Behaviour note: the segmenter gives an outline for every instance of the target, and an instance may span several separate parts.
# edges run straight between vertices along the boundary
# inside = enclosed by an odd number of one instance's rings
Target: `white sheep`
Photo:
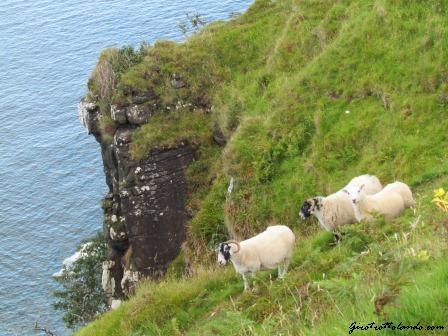
[[[377,194],[369,195],[364,192],[364,186],[362,186],[354,193],[349,193],[347,190],[347,194],[351,195],[352,201],[352,206],[357,220],[359,221],[363,220],[372,221],[374,214],[384,215],[385,219],[392,219],[398,217],[404,210],[407,207],[406,204],[410,204],[409,195],[407,195],[407,191],[402,185],[394,184],[389,184]],[[406,202],[405,200],[401,193],[404,193],[406,197]],[[412,193],[411,195],[412,203],[413,205]]]
[[[239,242],[232,240],[226,242],[220,243],[217,250],[218,254],[218,263],[223,266],[230,260],[234,267],[236,272],[241,274],[243,278],[245,291],[249,289],[247,278],[249,272],[253,277],[257,271],[264,269],[273,269],[278,267],[278,274],[279,278],[283,279],[287,271],[292,255],[295,239],[295,235],[287,226],[279,225],[270,226],[263,232],[249,239]]]
[[[410,188],[407,184],[404,183],[399,181],[395,181],[395,182],[389,184],[385,186],[383,190],[392,190],[397,192],[402,196],[404,203],[405,207],[408,208],[412,207],[415,203],[412,192]]]
[[[314,197],[307,200],[302,204],[299,215],[303,220],[313,215],[317,218],[321,227],[328,231],[335,233],[340,225],[351,224],[357,222],[351,200],[347,192],[352,193],[362,185],[364,185],[364,192],[368,194],[374,194],[382,189],[382,185],[376,176],[366,174],[354,178],[342,189],[326,197],[320,196]]]

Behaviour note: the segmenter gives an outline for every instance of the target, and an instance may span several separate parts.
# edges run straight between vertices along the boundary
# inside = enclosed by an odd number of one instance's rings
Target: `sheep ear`
[[[313,198],[314,203],[313,206],[313,211],[314,209],[318,211],[321,209],[321,204],[322,206],[320,199],[318,197],[314,197],[316,198]]]
[[[341,191],[348,195],[350,195],[349,191],[348,191],[345,189],[344,189]]]

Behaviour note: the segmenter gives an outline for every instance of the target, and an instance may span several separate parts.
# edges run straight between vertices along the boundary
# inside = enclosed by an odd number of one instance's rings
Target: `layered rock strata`
[[[142,160],[134,160],[129,152],[133,133],[140,125],[149,121],[155,110],[149,101],[151,97],[145,97],[128,106],[111,106],[111,117],[116,123],[107,140],[100,130],[101,114],[97,104],[82,100],[78,107],[80,119],[90,134],[94,136],[100,145],[106,180],[109,190],[103,200],[104,218],[104,231],[109,247],[107,260],[103,265],[103,289],[113,298],[120,298],[130,295],[140,279],[148,277],[154,278],[164,273],[169,265],[179,253],[182,243],[185,239],[185,229],[187,218],[185,203],[187,188],[185,169],[195,156],[195,149],[187,143],[180,143],[177,147],[166,149],[154,149]]]

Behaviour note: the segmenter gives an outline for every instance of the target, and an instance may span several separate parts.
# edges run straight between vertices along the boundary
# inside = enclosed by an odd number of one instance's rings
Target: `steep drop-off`
[[[157,278],[164,273],[171,262],[176,258],[185,239],[187,215],[185,208],[186,188],[185,171],[188,164],[193,160],[195,153],[194,147],[186,142],[180,142],[178,146],[162,149],[153,149],[144,159],[138,160],[133,159],[129,152],[129,146],[136,127],[141,120],[150,120],[151,111],[139,111],[139,105],[118,108],[112,105],[112,119],[118,123],[112,135],[113,139],[110,143],[102,137],[99,124],[101,117],[98,105],[82,101],[79,106],[79,112],[82,120],[89,133],[95,136],[100,145],[106,179],[109,190],[103,201],[104,219],[104,232],[109,246],[108,259],[103,266],[103,287],[110,296],[118,298],[132,293],[135,284],[143,277]]]

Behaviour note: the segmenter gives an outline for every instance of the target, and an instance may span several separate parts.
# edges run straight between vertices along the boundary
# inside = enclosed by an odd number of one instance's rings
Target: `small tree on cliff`
[[[54,304],[55,309],[64,311],[63,320],[67,327],[74,328],[84,325],[100,314],[108,309],[107,297],[103,290],[101,285],[102,263],[106,258],[106,248],[107,246],[102,233],[98,233],[97,235],[81,243],[78,248],[79,257],[70,265],[65,265],[60,275],[54,279],[60,283],[62,289],[55,291],[56,302]]]

